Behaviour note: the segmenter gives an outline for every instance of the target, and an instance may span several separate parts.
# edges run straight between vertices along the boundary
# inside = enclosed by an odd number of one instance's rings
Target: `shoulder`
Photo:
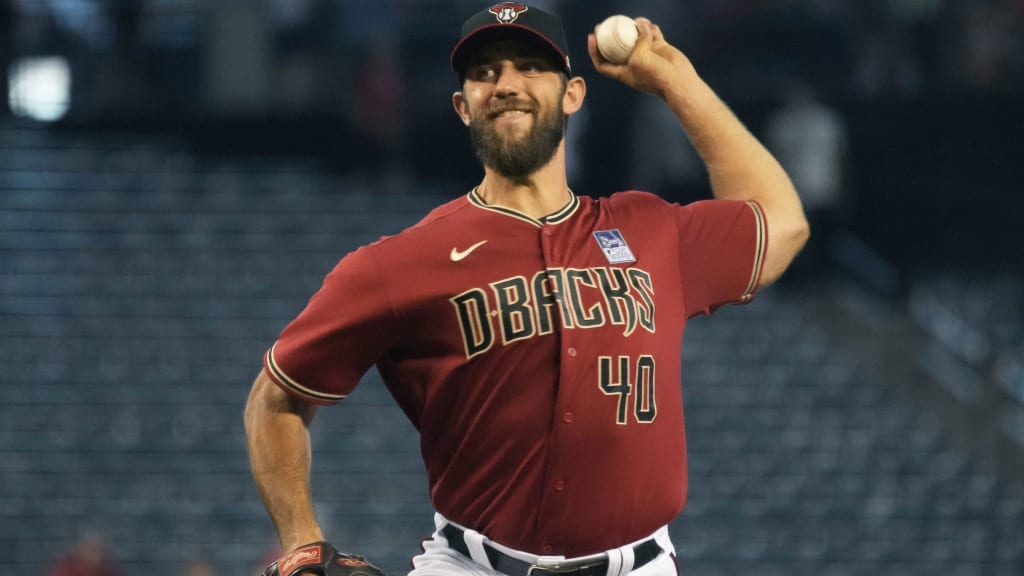
[[[637,190],[627,190],[625,191],[617,192],[608,197],[606,201],[614,205],[666,205],[670,203],[654,193]]]
[[[636,190],[628,190],[614,193],[610,196],[593,200],[593,208],[602,213],[611,214],[618,218],[626,217],[646,220],[676,217],[677,212],[689,208],[668,201],[653,193]]]
[[[467,196],[464,194],[458,197],[438,206],[432,210],[418,222],[403,232],[404,233],[428,226],[447,223],[456,218],[469,207],[469,201]]]
[[[463,195],[436,207],[416,223],[395,234],[382,237],[378,240],[364,247],[372,252],[402,250],[412,245],[433,239],[442,239],[463,224],[469,207],[467,196]]]
[[[449,253],[453,239],[458,237],[461,224],[466,219],[464,209],[469,202],[463,196],[435,207],[418,222],[394,234],[381,237],[377,240],[360,246],[349,252],[337,263],[327,278],[336,285],[358,286],[371,291],[395,285],[396,279],[401,286],[403,279],[411,277],[437,266]]]
[[[699,200],[685,204],[680,204],[668,201],[655,194],[642,191],[631,190],[616,193],[606,198],[594,200],[594,207],[601,212],[614,215],[618,219],[627,218],[652,224],[671,224],[679,228],[693,228],[697,232],[707,225],[726,225],[751,214],[758,220],[763,220],[763,213],[758,204],[752,201],[713,199]]]
[[[464,194],[433,209],[419,221],[395,234],[385,236],[358,249],[359,257],[366,265],[371,266],[384,276],[391,276],[401,270],[407,273],[413,273],[436,266],[440,262],[447,258],[452,247],[463,240],[473,221],[473,210]]]
[[[634,190],[627,190],[614,193],[607,197],[591,199],[595,209],[620,212],[658,210],[663,210],[672,204],[655,194],[649,192]]]

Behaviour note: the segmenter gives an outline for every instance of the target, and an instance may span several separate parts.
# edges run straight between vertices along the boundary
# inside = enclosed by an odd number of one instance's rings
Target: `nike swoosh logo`
[[[487,240],[483,240],[471,246],[465,250],[461,251],[453,247],[450,254],[451,261],[458,262],[464,259],[478,248],[487,243]]]

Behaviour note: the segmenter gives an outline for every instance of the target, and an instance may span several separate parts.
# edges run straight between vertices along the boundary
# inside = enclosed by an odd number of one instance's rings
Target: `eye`
[[[496,75],[495,69],[489,65],[477,65],[468,69],[467,73],[467,77],[478,82],[486,81],[495,77]]]
[[[542,60],[534,59],[529,59],[520,63],[518,67],[521,71],[528,73],[539,73],[545,71],[547,68]]]

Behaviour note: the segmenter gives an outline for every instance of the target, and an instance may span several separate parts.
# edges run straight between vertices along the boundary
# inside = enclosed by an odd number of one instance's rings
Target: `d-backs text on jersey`
[[[623,336],[629,337],[639,327],[655,333],[655,310],[653,284],[650,273],[638,268],[595,267],[583,269],[571,268],[552,268],[538,272],[531,278],[515,276],[491,283],[488,288],[472,288],[450,299],[455,309],[463,337],[467,359],[487,351],[498,341],[504,346],[520,340],[552,333],[559,321],[561,329],[594,328],[610,324],[623,326]]]

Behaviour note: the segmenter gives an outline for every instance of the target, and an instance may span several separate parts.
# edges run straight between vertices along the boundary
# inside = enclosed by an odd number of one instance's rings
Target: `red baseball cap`
[[[565,33],[560,18],[555,14],[518,2],[503,2],[482,10],[469,18],[462,26],[461,38],[452,51],[450,59],[451,68],[461,77],[471,54],[484,42],[496,39],[518,36],[540,41],[562,65],[564,71],[571,76],[571,70]]]

